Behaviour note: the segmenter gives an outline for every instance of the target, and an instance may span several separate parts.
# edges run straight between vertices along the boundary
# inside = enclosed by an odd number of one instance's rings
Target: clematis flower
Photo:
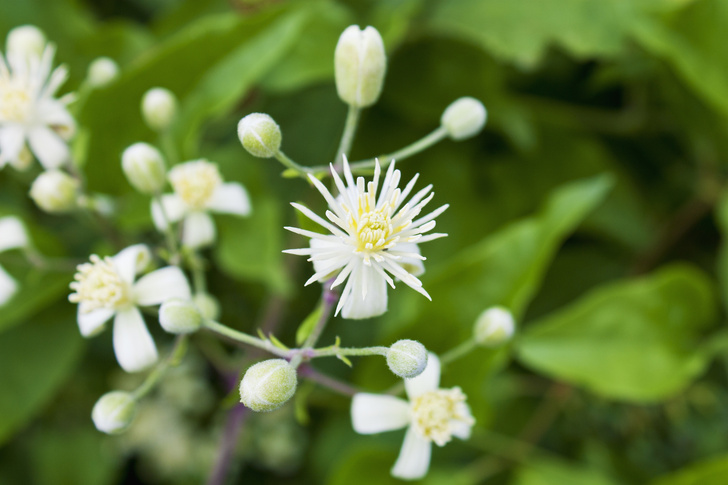
[[[123,369],[128,372],[136,372],[146,369],[157,361],[158,356],[155,344],[144,322],[139,306],[158,305],[171,298],[190,299],[191,293],[186,277],[178,267],[170,266],[153,271],[135,281],[137,274],[147,266],[151,258],[150,250],[144,245],[134,245],[123,250],[115,256],[102,258],[92,254],[89,263],[80,264],[74,280],[69,286],[76,292],[69,295],[69,301],[78,304],[78,324],[83,337],[91,337],[102,331],[106,322],[114,316],[113,342],[116,358]]]
[[[330,210],[326,212],[327,221],[299,203],[291,203],[296,209],[332,234],[324,234],[293,227],[285,227],[290,231],[311,238],[309,248],[286,250],[290,254],[310,256],[315,272],[306,283],[323,282],[338,274],[330,287],[334,288],[346,281],[336,312],[341,311],[344,318],[361,319],[382,315],[387,309],[387,284],[394,288],[393,276],[431,300],[417,276],[425,271],[418,244],[446,236],[441,233],[425,234],[436,227],[434,219],[449,207],[444,205],[422,217],[417,218],[424,207],[435,196],[430,185],[419,191],[405,203],[417,180],[416,174],[402,191],[398,186],[401,175],[392,161],[380,189],[380,164],[376,163],[373,181],[366,184],[362,176],[355,181],[346,159],[343,167],[346,186],[332,166],[331,172],[340,196],[335,198],[319,180],[309,174],[310,180],[327,201]]]
[[[187,246],[195,248],[211,244],[215,239],[216,231],[214,223],[208,212],[215,212],[246,216],[251,212],[250,199],[244,187],[236,182],[224,183],[216,164],[202,159],[179,164],[169,171],[168,178],[175,193],[162,195],[161,201],[165,212],[156,201],[152,203],[152,214],[155,224],[160,231],[166,229],[168,221],[172,223],[182,220],[183,224],[182,243]]]
[[[28,244],[28,237],[22,222],[16,217],[9,216],[0,218],[0,252],[12,249],[26,247]],[[0,266],[0,306],[4,305],[14,295],[17,290],[17,281],[11,276]]]
[[[432,442],[443,447],[454,436],[464,440],[469,438],[472,427],[475,421],[466,402],[466,397],[458,386],[447,390],[439,388],[440,372],[440,362],[435,354],[430,353],[426,369],[418,376],[404,381],[409,402],[393,396],[364,393],[358,393],[353,397],[351,411],[353,428],[359,434],[372,434],[407,427],[403,444],[399,455],[391,471],[392,476],[404,479],[421,479],[428,471],[431,455]]]
[[[68,73],[66,68],[62,66],[52,69],[55,48],[51,45],[46,45],[40,56],[10,50],[4,57],[0,52],[0,169],[9,163],[17,167],[27,166],[27,145],[45,169],[58,168],[70,158],[70,152],[67,142],[75,131],[76,123],[67,109],[67,105],[73,100],[73,95],[68,94],[58,99],[54,97],[57,91],[67,78]]]

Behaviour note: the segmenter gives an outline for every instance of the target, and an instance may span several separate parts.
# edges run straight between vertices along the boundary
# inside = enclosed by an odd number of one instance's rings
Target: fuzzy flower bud
[[[163,329],[170,333],[179,334],[191,333],[197,331],[200,327],[202,323],[202,316],[200,311],[192,301],[174,298],[166,301],[161,305],[159,312],[159,320]]]
[[[142,101],[142,113],[145,121],[149,127],[157,131],[165,130],[170,124],[177,111],[177,101],[175,96],[172,92],[164,88],[159,87],[148,90],[144,95]]]
[[[497,306],[488,309],[481,313],[476,321],[473,329],[475,341],[480,345],[486,347],[497,347],[507,342],[513,336],[515,329],[515,322],[513,316],[509,310],[505,308]]]
[[[240,384],[240,390],[241,402],[247,407],[258,412],[267,412],[277,409],[294,395],[297,384],[296,371],[285,359],[270,359],[251,366],[246,372]]]
[[[278,151],[281,145],[282,137],[280,128],[273,118],[266,114],[262,113],[252,113],[241,119],[238,125],[238,136],[244,148],[251,154],[256,157],[267,158],[273,157]]]
[[[362,31],[357,25],[353,25],[344,30],[340,37],[335,50],[335,76],[338,95],[347,104],[357,107],[366,107],[375,103],[380,95],[386,69],[386,56],[383,42],[379,33],[374,27],[368,26]]]
[[[446,130],[449,136],[455,140],[463,140],[476,135],[481,131],[486,122],[487,116],[487,111],[480,101],[471,97],[462,97],[450,104],[445,110],[441,118],[441,124]]]
[[[197,293],[193,296],[192,300],[197,307],[200,313],[204,319],[213,320],[218,320],[220,313],[220,305],[216,298],[207,293]]]
[[[17,55],[25,58],[32,57],[40,57],[46,45],[46,39],[44,33],[39,29],[32,25],[24,25],[12,29],[8,34],[6,44],[6,53],[13,55]]]
[[[398,376],[404,378],[412,378],[421,374],[427,365],[428,355],[426,348],[420,343],[416,341],[406,339],[395,342],[390,348],[386,357],[387,363],[391,371]]]
[[[91,86],[96,87],[102,87],[107,85],[116,79],[119,74],[119,68],[117,64],[113,59],[106,57],[98,57],[89,65],[87,79]]]
[[[159,192],[164,186],[166,179],[166,173],[164,161],[160,152],[155,148],[148,144],[139,142],[132,145],[126,148],[122,155],[122,168],[128,180],[132,186],[140,192],[148,194],[154,194]]]
[[[136,400],[130,393],[121,391],[113,391],[103,395],[95,404],[92,411],[92,419],[95,425],[98,430],[108,434],[116,434],[124,432],[129,426],[133,420],[136,410]]]
[[[32,183],[29,195],[40,208],[49,213],[57,213],[70,211],[77,206],[80,185],[78,181],[63,171],[57,170],[51,170],[41,173]]]

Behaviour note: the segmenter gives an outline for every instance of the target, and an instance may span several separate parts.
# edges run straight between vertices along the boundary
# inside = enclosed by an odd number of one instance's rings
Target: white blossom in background
[[[13,249],[27,247],[29,240],[25,229],[21,221],[16,217],[10,216],[0,218],[0,252]],[[8,301],[9,301],[18,289],[18,285],[14,278],[11,276],[0,265],[0,306],[4,305]]]
[[[75,292],[69,295],[69,301],[78,304],[78,322],[81,333],[84,337],[90,337],[102,331],[106,322],[114,316],[113,342],[116,358],[123,369],[128,372],[136,372],[146,369],[157,361],[158,357],[156,346],[144,322],[139,306],[158,305],[171,298],[190,299],[191,293],[186,277],[178,267],[170,266],[153,271],[135,281],[137,275],[149,264],[151,257],[149,249],[144,245],[134,245],[123,250],[115,256],[102,258],[92,254],[89,263],[80,264],[74,280],[70,286]]]
[[[251,204],[247,191],[239,182],[223,182],[216,164],[202,159],[183,163],[175,166],[168,172],[168,178],[174,190],[174,194],[166,194],[161,197],[161,206],[155,200],[152,204],[152,214],[155,224],[159,230],[166,230],[167,224],[183,220],[182,241],[185,246],[196,248],[208,245],[215,241],[216,233],[215,224],[208,212],[226,213],[241,216],[247,216],[251,211]]]
[[[67,69],[63,66],[52,69],[55,48],[47,44],[40,55],[35,55],[27,49],[16,48],[7,52],[5,56],[0,53],[0,169],[9,163],[15,166],[23,166],[23,157],[27,158],[26,144],[45,169],[58,168],[70,158],[70,152],[67,142],[75,132],[76,124],[66,106],[74,99],[70,93],[58,99],[54,95],[67,78]]]
[[[315,281],[324,282],[338,274],[331,285],[333,289],[347,280],[335,313],[341,311],[343,318],[360,319],[382,315],[387,309],[387,283],[394,288],[392,275],[429,299],[430,297],[417,277],[424,269],[418,244],[446,236],[440,233],[424,234],[435,228],[435,218],[448,208],[444,205],[424,216],[417,217],[434,195],[431,184],[407,200],[417,180],[416,174],[402,191],[398,186],[401,175],[392,162],[380,187],[380,167],[377,161],[373,181],[366,184],[363,176],[354,181],[348,162],[344,161],[344,183],[332,166],[332,175],[340,195],[335,198],[323,184],[313,176],[308,177],[326,200],[330,209],[326,213],[327,221],[300,204],[292,203],[295,208],[332,234],[325,234],[286,226],[289,231],[311,238],[310,247],[284,251],[291,254],[309,256],[314,265],[314,275],[307,281],[307,285]]]
[[[439,388],[440,372],[440,363],[438,357],[431,353],[428,358],[426,369],[418,377],[404,380],[408,401],[389,395],[358,393],[353,397],[351,411],[353,428],[359,434],[372,434],[407,427],[403,444],[399,455],[391,471],[393,476],[404,479],[418,479],[424,477],[428,470],[431,456],[432,442],[442,447],[451,440],[453,436],[464,440],[469,438],[472,427],[475,421],[466,402],[466,397],[458,386],[447,390]]]

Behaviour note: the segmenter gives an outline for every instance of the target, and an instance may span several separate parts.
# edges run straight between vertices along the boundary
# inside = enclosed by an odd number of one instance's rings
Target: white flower
[[[409,402],[393,396],[364,393],[359,393],[354,396],[351,409],[353,429],[360,434],[372,434],[407,427],[403,445],[398,458],[391,471],[393,476],[404,479],[420,479],[426,474],[429,467],[432,442],[440,446],[445,445],[454,436],[464,440],[469,438],[474,419],[466,402],[466,397],[459,387],[448,389],[439,389],[440,369],[440,362],[435,354],[430,353],[425,371],[417,377],[404,380]]]
[[[90,337],[102,331],[106,322],[114,316],[113,343],[118,362],[125,371],[132,372],[143,370],[156,362],[158,356],[155,344],[146,326],[138,306],[158,305],[171,298],[189,299],[191,295],[186,277],[178,267],[170,266],[159,269],[145,275],[135,282],[136,275],[147,266],[151,258],[149,250],[145,245],[134,245],[123,250],[115,256],[102,258],[92,254],[89,263],[80,264],[74,280],[70,286],[76,292],[69,295],[69,300],[78,304],[78,322],[81,333],[84,337]]]
[[[448,208],[444,205],[425,216],[417,218],[424,207],[434,196],[429,185],[415,194],[407,203],[403,204],[411,192],[418,177],[414,176],[402,191],[398,186],[401,174],[392,161],[379,191],[380,165],[376,163],[373,181],[366,184],[363,177],[358,177],[355,182],[348,163],[344,160],[344,175],[346,186],[332,166],[331,172],[340,195],[335,199],[319,179],[309,175],[310,180],[327,201],[330,210],[326,212],[327,221],[300,204],[291,204],[305,215],[332,233],[328,235],[291,227],[285,229],[311,238],[311,248],[287,250],[290,254],[307,255],[313,263],[315,274],[307,281],[306,285],[315,281],[324,282],[338,272],[331,289],[347,280],[335,313],[341,311],[344,318],[362,319],[380,315],[387,310],[387,283],[394,288],[394,282],[390,274],[430,299],[416,275],[421,274],[424,270],[418,244],[446,236],[440,233],[424,235],[435,227],[435,218]]]
[[[0,252],[12,249],[26,247],[28,244],[28,236],[22,223],[18,217],[9,216],[0,218]],[[13,296],[17,290],[17,282],[0,265],[0,306],[4,305]]]
[[[155,224],[160,231],[166,229],[168,221],[172,223],[183,220],[182,243],[187,246],[195,248],[207,245],[214,241],[216,232],[214,223],[207,211],[247,216],[252,209],[246,189],[241,184],[234,182],[224,183],[216,165],[205,159],[181,163],[170,170],[168,177],[175,193],[163,195],[161,199],[164,211],[157,202],[152,202],[152,213]]]
[[[75,130],[75,122],[67,109],[67,104],[73,100],[72,95],[66,95],[59,99],[53,98],[56,92],[67,78],[67,69],[62,66],[52,70],[54,47],[48,44],[40,56],[23,56],[16,52],[10,52],[4,57],[0,53],[0,168],[9,163],[18,164],[27,143],[35,156],[46,169],[57,168],[69,159],[70,153],[67,142]]]

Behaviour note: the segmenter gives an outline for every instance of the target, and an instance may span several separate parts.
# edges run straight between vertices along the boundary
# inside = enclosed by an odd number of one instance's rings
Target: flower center
[[[82,307],[82,312],[86,313],[101,308],[118,309],[131,303],[129,286],[115,270],[113,260],[109,257],[102,259],[96,255],[90,257],[91,263],[85,263],[78,266],[78,271],[75,275],[75,281],[69,285],[76,292],[69,295],[70,302],[79,303]]]
[[[216,165],[207,161],[201,160],[200,161],[188,162],[177,166],[172,169],[169,174],[169,179],[176,194],[192,209],[201,209],[205,208],[216,189],[222,183],[222,179]]]
[[[15,86],[10,82],[4,82],[0,87],[0,121],[11,122],[23,122],[28,120],[32,110],[32,98],[28,90],[21,86]]]
[[[363,212],[360,210],[358,222],[355,222],[356,234],[358,242],[357,249],[360,251],[378,251],[385,248],[387,240],[393,231],[389,209],[385,207],[381,209]]]
[[[412,422],[416,430],[421,436],[434,442],[440,446],[442,446],[451,440],[455,425],[461,424],[473,425],[474,421],[467,408],[464,404],[466,397],[458,386],[451,389],[441,389],[424,393],[412,401]]]

